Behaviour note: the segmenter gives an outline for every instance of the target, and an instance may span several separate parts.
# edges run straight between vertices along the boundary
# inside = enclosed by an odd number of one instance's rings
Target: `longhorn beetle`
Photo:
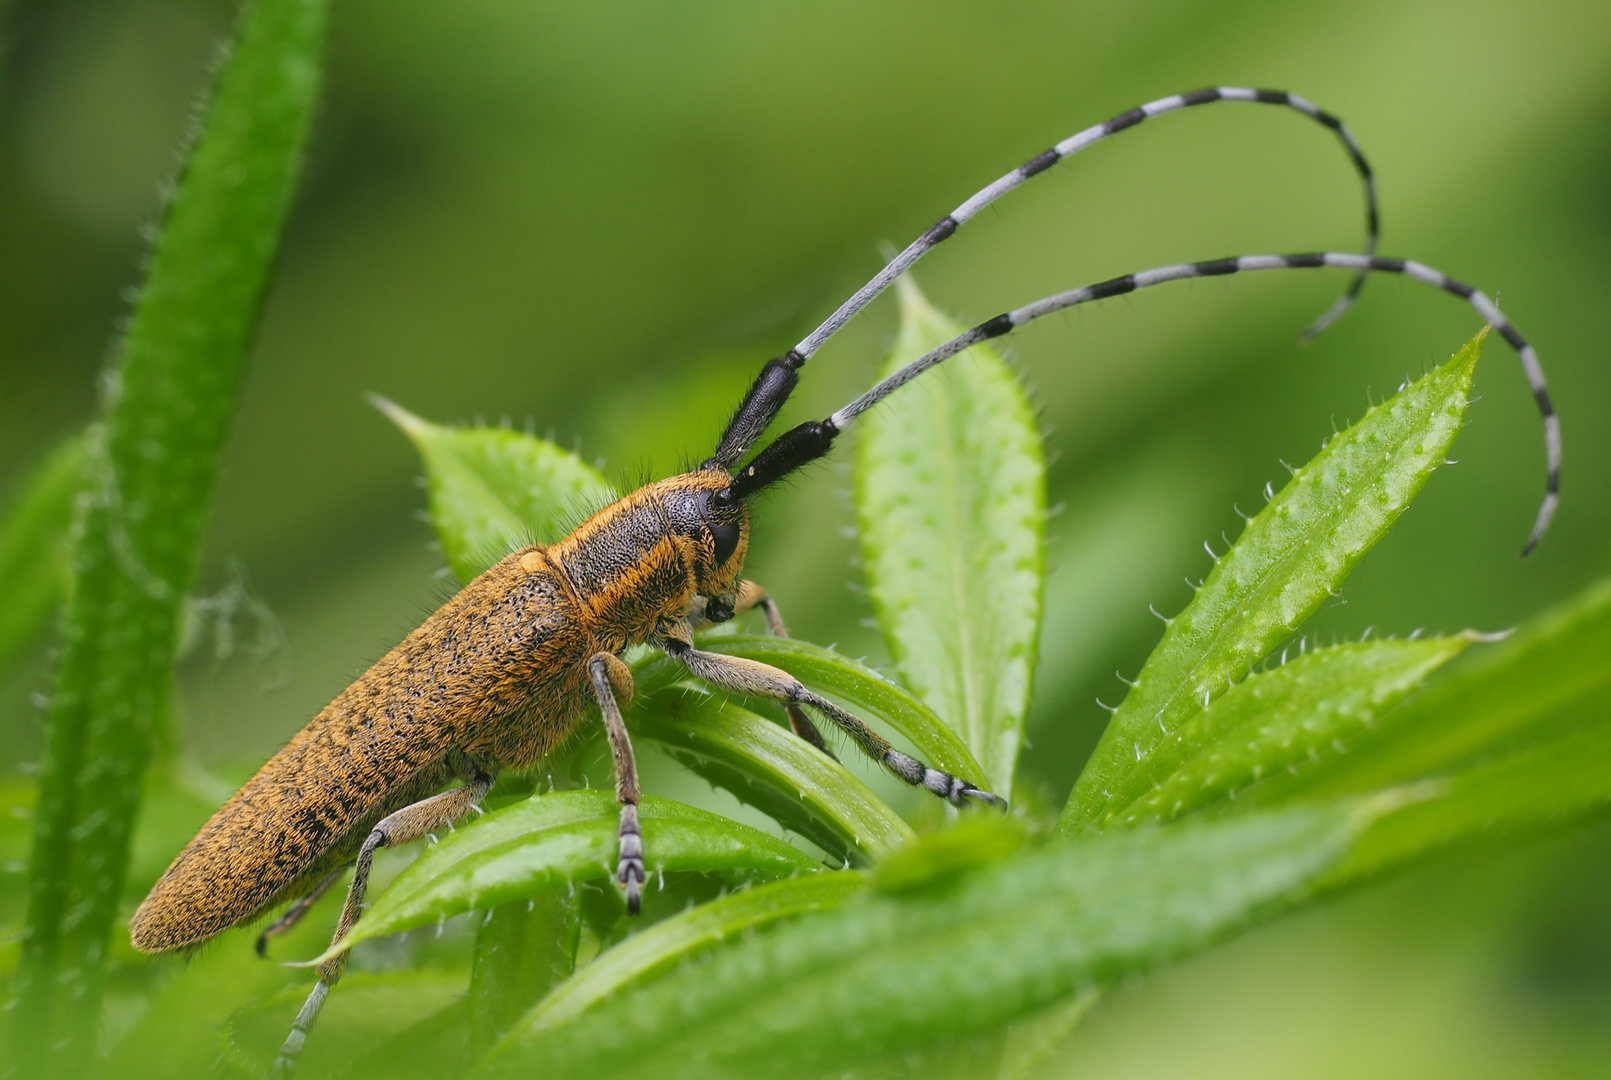
[[[954,803],[1002,803],[996,795],[903,754],[854,715],[774,667],[697,649],[692,629],[759,608],[773,634],[785,633],[777,606],[762,587],[740,577],[749,540],[749,500],[824,454],[856,419],[905,384],[959,352],[1052,312],[1174,280],[1264,270],[1334,267],[1355,272],[1345,293],[1308,331],[1320,332],[1352,304],[1369,272],[1401,274],[1465,299],[1516,349],[1544,422],[1548,486],[1523,554],[1543,536],[1558,502],[1560,431],[1535,352],[1485,295],[1417,262],[1375,256],[1378,220],[1372,171],[1345,124],[1313,104],[1286,92],[1220,87],[1162,98],[1087,129],[1035,156],[968,199],[915,240],[794,348],[767,363],[749,388],[709,458],[693,471],[651,483],[598,511],[557,544],[517,549],[472,581],[330,703],[223,806],[167,869],[130,921],[132,944],[146,953],[189,949],[286,901],[292,905],[258,942],[294,923],[350,863],[355,868],[333,940],[346,935],[361,910],[375,850],[416,840],[461,818],[477,806],[501,768],[527,768],[564,741],[589,703],[599,708],[613,756],[619,812],[617,877],[630,912],[637,912],[646,871],[638,815],[639,783],[620,703],[632,694],[632,677],[620,656],[630,644],[656,645],[714,687],[783,703],[795,734],[827,752],[807,708],[845,732],[860,750],[908,783]],[[812,354],[904,272],[1000,196],[1094,143],[1164,113],[1219,101],[1269,104],[1293,109],[1336,133],[1365,186],[1367,235],[1363,254],[1247,255],[1161,267],[1056,294],[991,318],[915,360],[828,417],[794,427],[739,464],[775,419]],[[327,960],[276,1061],[276,1071],[289,1072],[346,957]]]

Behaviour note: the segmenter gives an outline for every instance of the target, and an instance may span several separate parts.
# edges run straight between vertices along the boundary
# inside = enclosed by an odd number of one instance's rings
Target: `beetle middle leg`
[[[701,651],[693,647],[686,625],[662,634],[659,642],[666,652],[686,665],[695,676],[712,685],[744,695],[809,706],[846,732],[862,751],[908,784],[923,788],[959,807],[968,799],[1005,806],[1005,800],[962,779],[929,766],[895,749],[888,741],[853,714],[813,692],[788,673],[757,661]]]
[[[633,688],[631,673],[625,663],[613,653],[599,652],[589,659],[589,670],[614,760],[617,800],[621,805],[618,829],[618,852],[617,881],[625,890],[628,913],[636,915],[640,909],[642,887],[646,880],[638,807],[640,791],[633,750],[617,701],[617,695],[630,702]]]
[[[362,844],[355,863],[352,881],[331,944],[341,941],[356,922],[362,909],[374,855],[379,848],[409,843],[454,823],[476,808],[491,787],[495,777],[466,757],[459,756],[454,767],[466,781],[463,785],[411,804],[379,820]],[[299,1012],[273,1066],[274,1077],[289,1076],[331,988],[340,980],[348,961],[348,952],[343,952],[316,967],[319,979]]]
[[[255,943],[255,949],[258,957],[266,957],[269,938],[285,934],[295,927],[329,890],[341,876],[344,866],[332,870],[315,885],[312,890],[293,902],[284,913],[261,931]]]

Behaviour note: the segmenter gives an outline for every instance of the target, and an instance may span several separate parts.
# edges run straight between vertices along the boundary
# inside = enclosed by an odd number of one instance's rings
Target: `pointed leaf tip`
[[[1151,768],[1150,756],[1180,728],[1243,677],[1267,653],[1294,632],[1335,591],[1361,557],[1385,535],[1444,458],[1460,427],[1485,332],[1474,337],[1450,360],[1368,411],[1360,421],[1334,438],[1249,522],[1230,552],[1219,559],[1188,607],[1170,622],[1132,690],[1115,713],[1065,807],[1061,827],[1069,831],[1103,824],[1135,796],[1135,782]]]
[[[905,682],[958,733],[985,773],[974,781],[1008,798],[1033,682],[1042,608],[1045,469],[1040,437],[1026,393],[996,349],[979,344],[924,375],[921,388],[902,391],[864,417],[857,472],[859,533],[870,592],[881,627]],[[962,331],[962,326],[931,307],[909,275],[896,279],[903,327],[881,373],[887,375]]]

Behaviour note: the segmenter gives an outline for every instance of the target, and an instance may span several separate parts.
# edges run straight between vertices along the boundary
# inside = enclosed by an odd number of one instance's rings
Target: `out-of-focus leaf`
[[[30,780],[12,776],[0,782],[0,977],[9,977],[16,962],[16,939],[23,913],[26,879],[26,860],[30,838],[33,809],[37,794],[36,785]]]
[[[446,1077],[460,1075],[471,1060],[467,1007],[462,976],[430,971],[394,971],[382,973],[359,972],[347,976],[325,1004],[316,1038],[310,1038],[296,1069],[297,1080],[347,1080],[352,1077]],[[304,983],[237,1010],[223,1027],[221,1065],[235,1076],[258,1078],[268,1076],[277,1052],[310,988]]]
[[[322,961],[366,939],[432,923],[473,908],[490,908],[589,880],[613,877],[616,867],[619,808],[611,792],[585,790],[550,793],[494,812],[442,838],[413,863],[374,902],[346,937],[317,958]],[[780,840],[720,816],[668,800],[645,797],[640,808],[646,867],[650,876],[667,871],[730,872],[743,879],[776,877],[822,869],[816,860]]]
[[[1250,522],[1230,552],[1220,558],[1188,607],[1172,621],[1104,733],[1076,783],[1059,825],[1066,831],[1102,824],[1134,796],[1134,775],[1149,770],[1148,757],[1186,721],[1249,672],[1250,667],[1296,629],[1343,580],[1360,558],[1384,535],[1440,464],[1457,434],[1469,396],[1472,375],[1485,331],[1468,342],[1451,360],[1366,413],[1359,422],[1331,440]]]
[[[986,787],[1009,797],[1034,675],[1042,602],[1045,469],[1040,439],[1028,399],[1010,369],[990,346],[979,345],[953,358],[869,413],[863,421],[857,472],[857,499],[861,544],[870,593],[890,649],[906,682],[957,731],[983,767]],[[903,327],[883,370],[886,375],[963,331],[963,327],[931,308],[908,278],[898,279]]]
[[[0,610],[0,664],[38,634],[39,630],[67,593],[70,575],[63,549],[73,510],[74,498],[83,485],[85,442],[81,435],[66,439],[41,462],[0,509]]]
[[[636,738],[658,741],[680,763],[843,860],[855,863],[874,861],[914,836],[909,825],[850,772],[784,728],[700,689],[676,687],[636,698],[628,722]]]
[[[1507,843],[1611,813],[1611,722],[1602,724],[1475,766],[1448,777],[1395,789],[1427,794],[1375,822],[1342,862],[1325,876],[1329,887],[1364,879],[1458,845]]]
[[[1319,894],[1349,886],[1458,846],[1518,839],[1611,813],[1611,724],[1601,724],[1440,779],[1307,806],[1190,819],[1167,828],[1090,833],[1031,854],[959,872],[933,888],[870,891],[754,939],[736,940],[543,1029],[516,1028],[479,1067],[482,1076],[573,1075],[613,1077],[649,1071],[660,1077],[811,1077],[968,1041],[1146,967],[1158,965]]]
[[[1123,804],[1123,791],[1116,792],[1111,804],[1121,808],[1110,820],[1124,823],[1171,820],[1300,763],[1336,754],[1338,747],[1376,722],[1380,716],[1420,685],[1428,674],[1462,652],[1471,639],[1457,637],[1425,640],[1353,643],[1308,653],[1276,669],[1250,676],[1170,733],[1147,758],[1147,771],[1128,774],[1125,790],[1141,792],[1130,805]]]
[[[894,893],[947,884],[958,876],[1010,857],[1024,845],[1026,839],[1022,826],[1012,818],[990,815],[963,819],[952,826],[924,836],[920,842],[906,845],[879,864],[874,875],[874,884],[880,891]]]
[[[412,440],[425,465],[430,496],[431,518],[450,565],[462,580],[469,581],[510,551],[526,543],[555,543],[590,512],[616,499],[614,491],[598,471],[573,454],[544,439],[502,428],[455,428],[430,423],[378,395],[372,401]]]
[[[1101,998],[1101,990],[1093,987],[1082,990],[1066,1001],[1058,1003],[1022,1020],[1013,1023],[1007,1032],[997,1080],[1027,1080],[1041,1063],[1048,1059]]]
[[[477,929],[469,992],[469,1017],[472,1043],[478,1053],[488,1050],[531,1006],[574,972],[581,925],[578,892],[557,890],[535,897],[486,910]]]
[[[949,888],[864,895],[833,909],[714,950],[711,955],[597,1005],[566,1024],[516,1030],[482,1063],[480,1075],[492,1077],[556,1076],[689,1078],[738,1077],[819,1077],[882,1058],[956,1045],[1094,986],[1191,951],[1303,897],[1309,882],[1334,864],[1371,815],[1352,803],[1159,830],[1131,830],[1058,845],[959,877]]]
[[[28,913],[15,1005],[8,1018],[19,1038],[11,1065],[19,1074],[82,1073],[95,1058],[103,962],[122,890],[133,826],[160,719],[167,714],[182,614],[199,566],[203,536],[242,370],[298,177],[319,91],[328,7],[325,0],[256,0],[242,7],[236,30],[174,187],[114,363],[103,380],[102,414],[88,436],[86,480],[72,535],[73,586],[62,618],[64,649],[50,706],[30,860]]]
[[[666,972],[715,945],[791,917],[838,906],[866,887],[866,873],[857,871],[809,875],[757,886],[700,906],[659,923],[608,950],[544,998],[520,1020],[519,1031],[534,1033],[569,1021],[596,1004],[636,984]]]
[[[709,651],[761,661],[789,672],[812,689],[844,700],[873,714],[910,741],[926,763],[969,780],[981,781],[986,775],[969,750],[937,715],[907,690],[856,661],[821,646],[778,637],[736,636],[713,638],[701,643]]]
[[[1348,744],[1348,754],[1328,757],[1288,774],[1272,777],[1246,793],[1256,806],[1277,805],[1296,799],[1312,800],[1439,776],[1470,762],[1491,759],[1506,752],[1539,745],[1575,730],[1601,728],[1611,721],[1611,582],[1604,580],[1529,622],[1509,640],[1481,651]]]

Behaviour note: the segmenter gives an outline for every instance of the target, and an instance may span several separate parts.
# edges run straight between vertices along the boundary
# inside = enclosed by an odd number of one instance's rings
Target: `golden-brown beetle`
[[[1517,349],[1545,422],[1549,486],[1527,547],[1544,532],[1557,501],[1560,435],[1534,352],[1484,295],[1419,263],[1373,256],[1376,216],[1369,170],[1352,137],[1336,118],[1285,92],[1214,88],[1154,101],[1079,133],[1025,163],[972,197],[910,245],[796,347],[764,366],[710,456],[696,471],[649,484],[593,515],[559,544],[514,551],[468,585],[326,707],[218,811],[163,875],[130,922],[133,945],[146,952],[187,950],[288,900],[293,905],[265,936],[293,923],[349,863],[356,867],[334,938],[345,936],[360,910],[375,849],[416,840],[473,810],[501,769],[530,766],[566,738],[589,702],[599,706],[614,758],[620,815],[617,877],[634,912],[645,877],[634,756],[618,703],[631,694],[631,676],[619,655],[632,643],[655,644],[715,687],[783,702],[795,732],[825,751],[824,740],[800,706],[819,712],[898,777],[955,803],[1000,801],[988,791],[903,755],[856,717],[769,665],[696,650],[691,629],[759,606],[774,633],[784,632],[776,607],[759,586],[739,579],[749,539],[748,499],[828,451],[838,434],[889,394],[945,359],[1048,313],[1168,281],[1257,270],[1335,267],[1356,273],[1348,292],[1316,325],[1324,326],[1347,308],[1367,271],[1406,275],[1467,300]],[[1368,253],[1246,256],[1161,267],[1057,294],[988,320],[919,358],[828,418],[794,427],[740,466],[798,383],[798,370],[827,340],[913,264],[996,198],[1102,138],[1163,113],[1216,101],[1242,101],[1291,107],[1337,133],[1366,183]],[[276,1064],[291,1067],[326,995],[346,965],[344,953],[325,962]],[[463,784],[438,794],[455,777]]]

